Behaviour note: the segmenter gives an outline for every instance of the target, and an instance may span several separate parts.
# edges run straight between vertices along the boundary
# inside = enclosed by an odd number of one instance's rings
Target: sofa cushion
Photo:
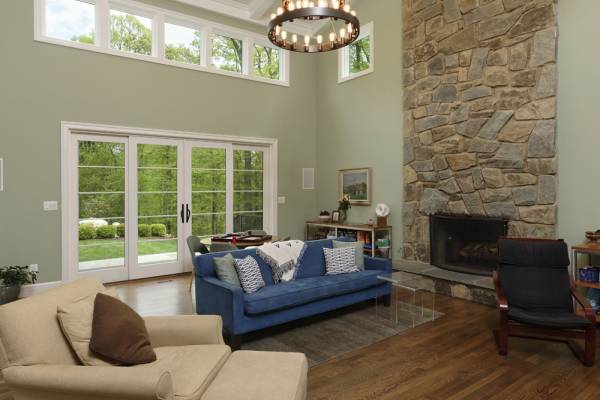
[[[268,286],[255,293],[244,295],[244,306],[246,314],[258,314],[282,309],[295,306],[330,297],[365,289],[383,283],[377,277],[382,271],[376,270],[358,272],[350,274],[323,276],[295,280],[291,282]]]
[[[218,257],[222,257],[230,253],[236,259],[244,258],[251,255],[256,261],[260,268],[262,277],[266,285],[272,285],[274,284],[271,267],[260,257],[256,253],[256,248],[251,249],[237,250],[229,252],[212,253],[199,255],[195,258],[196,273],[200,276],[210,276],[217,277],[215,269],[214,258]]]
[[[305,355],[300,353],[267,352],[247,351],[236,351],[229,358],[201,400],[248,400],[252,399],[269,400],[305,400],[307,395],[307,381],[308,363]]]
[[[332,242],[334,250],[336,248],[353,247],[355,250],[355,263],[359,270],[365,270],[364,263],[364,242],[360,241],[343,241],[333,240]]]
[[[224,345],[199,345],[195,346],[159,347],[154,349],[158,360],[152,363],[135,366],[129,368],[144,370],[151,369],[169,373],[172,379],[175,399],[180,400],[195,400],[200,399],[219,371],[225,363],[231,353],[230,347]]]
[[[321,276],[325,274],[325,260],[323,252],[323,248],[327,248],[331,249],[333,247],[332,240],[327,239],[325,240],[310,241],[306,242],[307,246],[303,255],[298,262],[298,269],[296,279],[308,278]]]

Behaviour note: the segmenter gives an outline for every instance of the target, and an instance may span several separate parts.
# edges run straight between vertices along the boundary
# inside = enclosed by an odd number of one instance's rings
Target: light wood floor
[[[497,313],[495,309],[461,300],[438,296],[436,307],[446,315],[438,321],[421,326],[362,349],[344,355],[309,369],[309,400],[337,399],[342,400],[426,399],[431,400],[483,399],[514,400],[545,399],[600,400],[600,354],[597,358],[597,366],[590,368],[583,367],[564,344],[513,338],[509,341],[509,354],[506,358],[497,355],[491,331],[496,325]],[[123,300],[143,315],[190,314],[194,312],[192,295],[187,291],[189,277],[182,276],[116,285]]]

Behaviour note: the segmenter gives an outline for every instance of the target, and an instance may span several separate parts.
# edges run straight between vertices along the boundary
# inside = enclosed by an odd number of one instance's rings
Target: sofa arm
[[[114,399],[119,398],[141,400],[170,400],[174,399],[172,378],[169,373],[156,369],[140,367],[86,366],[63,365],[36,365],[32,366],[18,366],[6,368],[2,372],[10,389],[16,393],[23,392],[30,394],[30,398],[46,398],[53,394],[53,398],[57,398],[72,399],[83,399],[87,398],[102,399]]]
[[[383,272],[392,272],[392,263],[390,259],[375,258],[368,256],[364,256],[365,264],[365,270],[380,270]]]
[[[210,344],[224,344],[222,333],[222,320],[220,316],[208,315],[179,315],[175,316],[166,316],[148,317],[144,318],[147,330],[153,347],[170,346],[203,345]]]
[[[197,279],[196,294],[196,310],[198,314],[205,315],[220,315],[223,320],[223,325],[226,331],[230,334],[239,334],[239,324],[244,315],[244,293],[241,288],[227,283],[213,277],[201,277]]]

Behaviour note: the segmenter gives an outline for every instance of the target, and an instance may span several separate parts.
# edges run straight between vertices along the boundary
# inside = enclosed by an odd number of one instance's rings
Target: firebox
[[[431,264],[444,269],[481,275],[491,275],[498,262],[498,239],[507,235],[508,221],[500,218],[476,217],[457,215],[436,214],[430,216],[430,234]]]

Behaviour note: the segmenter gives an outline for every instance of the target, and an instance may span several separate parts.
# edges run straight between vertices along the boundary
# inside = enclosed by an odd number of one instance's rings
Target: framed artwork
[[[331,218],[332,222],[339,222],[340,220],[340,212],[338,210],[334,210],[331,215],[333,216]]]
[[[350,169],[340,170],[338,175],[339,185],[339,199],[346,195],[349,197],[351,205],[364,205],[366,206],[371,204],[371,168],[362,168],[360,169]]]

